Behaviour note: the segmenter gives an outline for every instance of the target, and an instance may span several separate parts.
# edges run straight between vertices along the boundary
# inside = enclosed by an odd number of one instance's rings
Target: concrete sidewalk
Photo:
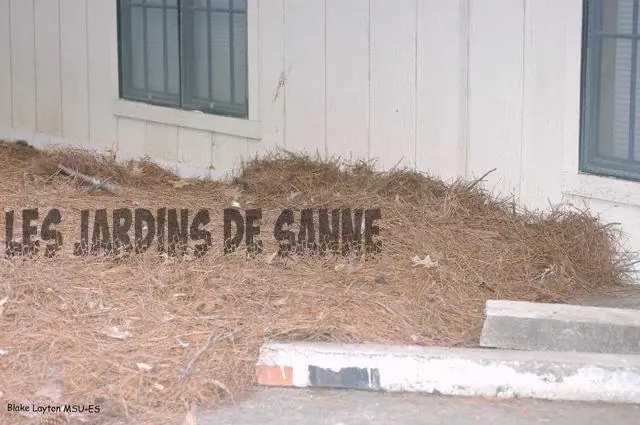
[[[199,412],[199,425],[375,425],[466,425],[474,423],[497,425],[531,425],[535,424],[558,425],[604,425],[608,424],[625,425],[638,425],[640,418],[640,405],[611,405],[595,403],[549,402],[530,400],[512,400],[508,401],[490,400],[466,397],[452,397],[434,396],[411,393],[393,394],[359,391],[310,389],[259,388],[242,400],[237,400],[235,405],[228,405],[209,412]]]

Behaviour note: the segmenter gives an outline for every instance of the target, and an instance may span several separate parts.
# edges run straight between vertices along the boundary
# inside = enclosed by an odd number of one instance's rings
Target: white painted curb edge
[[[510,350],[382,345],[367,344],[291,343],[270,342],[262,345],[257,367],[276,366],[282,369],[291,368],[291,385],[295,387],[319,387],[356,388],[349,383],[351,378],[341,379],[338,372],[351,368],[347,374],[351,376],[360,369],[369,380],[369,385],[360,385],[359,389],[379,390],[393,392],[421,392],[448,395],[511,398],[518,397],[548,400],[591,401],[640,404],[640,356],[583,353],[537,352]],[[325,384],[319,383],[319,373],[329,377]],[[375,377],[376,385],[371,385],[371,376]]]

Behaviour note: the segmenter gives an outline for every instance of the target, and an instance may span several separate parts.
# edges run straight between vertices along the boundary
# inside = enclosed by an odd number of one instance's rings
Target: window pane
[[[208,46],[208,24],[206,11],[194,11],[192,19],[193,24],[190,33],[190,37],[185,40],[185,52],[191,52],[185,58],[189,63],[191,72],[187,77],[189,81],[187,83],[190,88],[189,93],[191,98],[199,101],[198,103],[208,106],[209,102],[209,67],[208,63],[209,59]],[[190,31],[187,27],[185,31]]]
[[[246,12],[231,11],[231,2],[227,0],[215,0],[207,2],[203,0],[196,0],[183,3],[183,54],[184,72],[183,83],[186,89],[183,95],[184,105],[189,108],[205,109],[212,112],[237,116],[246,116],[247,78],[247,33]]]
[[[131,80],[132,88],[140,90],[145,90],[145,78],[144,55],[144,44],[143,25],[144,9],[136,7],[131,7],[131,26],[130,30],[131,37],[130,41],[131,61]]]
[[[121,39],[122,53],[121,57],[123,97],[134,100],[148,100],[158,104],[179,106],[180,83],[178,38],[178,15],[177,6],[162,6],[176,4],[173,0],[147,0],[139,6],[133,6],[128,2],[121,2],[122,26]]]
[[[607,157],[612,157],[622,159],[627,159],[630,133],[631,77],[632,44],[630,39],[623,39],[605,38],[602,42],[602,51],[600,83],[600,111],[598,141],[598,154]]]
[[[149,89],[153,91],[160,92],[164,91],[165,78],[164,71],[164,16],[163,9],[147,9],[147,23],[148,67]]]
[[[245,14],[234,14],[233,50],[234,52],[234,81],[235,97],[234,102],[241,105],[246,104],[247,92],[247,20]]]
[[[211,15],[211,49],[212,61],[211,65],[212,97],[214,102],[224,102],[228,103],[232,101],[231,94],[231,69],[230,46],[230,22],[228,13],[213,12]]]
[[[178,13],[177,9],[167,10],[167,23],[168,35],[167,39],[168,83],[168,90],[170,94],[177,96],[180,94],[180,64],[179,57],[180,53],[179,48],[179,32]]]
[[[599,0],[602,7],[602,30],[606,33],[631,34],[633,31],[633,4],[634,0]]]
[[[211,6],[212,9],[223,10],[229,10],[231,5],[231,4],[230,0],[210,0]]]
[[[177,0],[145,0],[146,5],[159,6],[163,6],[176,7],[177,5]]]
[[[159,8],[147,8],[147,53],[149,90],[155,93],[151,97],[167,97],[171,94],[179,95],[178,71],[179,67],[178,34],[177,9]]]
[[[215,10],[225,11],[230,10],[230,0],[191,0],[196,8],[201,8],[203,9],[209,7]]]

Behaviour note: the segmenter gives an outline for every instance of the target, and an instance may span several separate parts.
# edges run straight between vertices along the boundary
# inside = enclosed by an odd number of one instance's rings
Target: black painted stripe
[[[329,369],[322,368],[315,366],[308,366],[310,387],[319,387],[368,390],[380,390],[380,375],[378,369],[374,369],[351,367],[343,368],[339,371],[335,372]]]

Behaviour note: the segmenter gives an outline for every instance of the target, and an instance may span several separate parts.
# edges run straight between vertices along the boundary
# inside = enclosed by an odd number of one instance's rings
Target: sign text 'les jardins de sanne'
[[[123,251],[139,253],[147,251],[155,238],[158,253],[173,256],[186,254],[189,241],[195,243],[193,251],[196,256],[203,256],[212,245],[212,232],[204,227],[211,222],[208,209],[199,209],[191,218],[189,209],[159,208],[154,216],[151,210],[142,208],[121,208],[111,211],[111,220],[107,209],[85,210],[80,211],[80,240],[74,243],[73,255],[80,256],[102,252],[111,254]],[[292,209],[286,209],[281,212],[274,226],[273,236],[279,245],[278,255],[282,256],[293,252],[302,253],[306,251],[321,254],[346,255],[353,251],[360,251],[364,245],[365,253],[380,253],[382,246],[381,241],[373,238],[379,235],[379,227],[373,223],[382,218],[380,209],[309,209],[300,210],[298,233],[288,229],[295,223],[295,215]],[[60,250],[65,239],[57,226],[63,222],[60,209],[50,209],[44,216],[36,209],[24,209],[20,211],[22,226],[22,239],[14,239],[14,225],[16,228],[16,214],[13,210],[5,212],[6,256],[35,255],[43,252],[46,257],[54,257]],[[244,215],[237,209],[229,208],[223,211],[223,248],[225,254],[235,251],[244,240],[248,254],[257,254],[263,252],[263,244],[259,222],[262,218],[262,209],[248,209]],[[314,226],[314,215],[317,215],[318,229]],[[232,224],[236,226],[232,236]]]

